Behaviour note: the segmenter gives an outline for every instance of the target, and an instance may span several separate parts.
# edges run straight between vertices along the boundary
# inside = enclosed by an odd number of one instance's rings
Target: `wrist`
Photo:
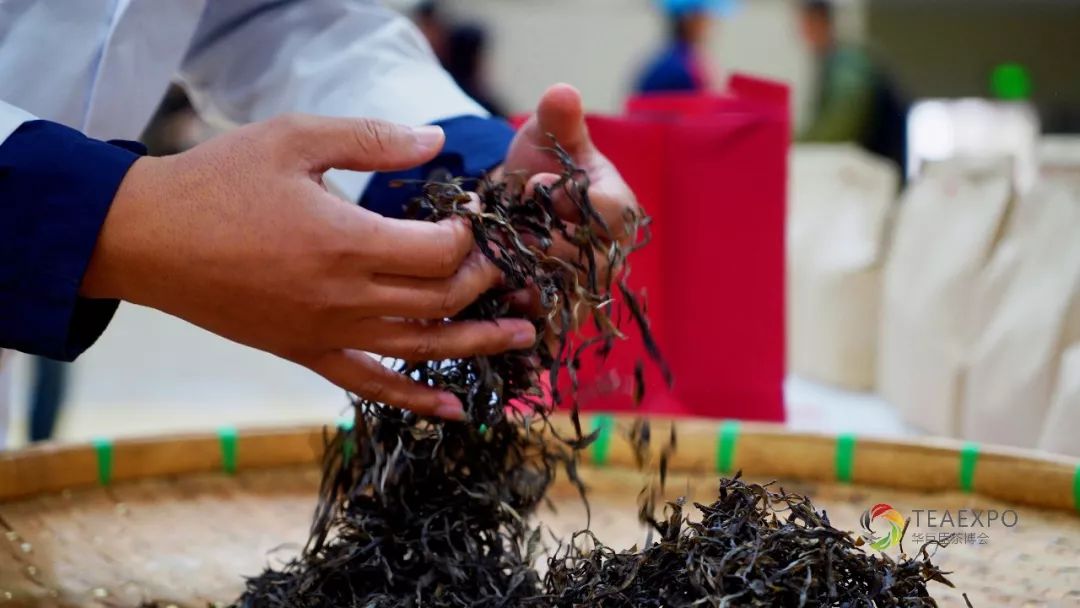
[[[88,298],[139,301],[134,263],[141,257],[136,249],[142,223],[141,216],[147,209],[153,208],[155,199],[160,200],[154,193],[159,189],[156,176],[163,159],[145,156],[136,160],[129,169],[116,192],[99,235],[81,284],[79,295]]]

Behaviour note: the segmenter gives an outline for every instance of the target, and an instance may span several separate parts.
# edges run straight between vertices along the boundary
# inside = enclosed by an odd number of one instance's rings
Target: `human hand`
[[[442,148],[444,136],[438,127],[410,128],[373,120],[322,118],[294,115],[242,127],[177,156],[138,159],[118,189],[79,292],[85,297],[122,299],[162,310],[234,341],[266,351],[305,366],[361,397],[444,418],[464,418],[461,402],[451,394],[423,386],[387,368],[363,351],[406,360],[435,360],[494,353],[531,346],[536,338],[531,322],[506,318],[497,322],[445,322],[501,280],[501,273],[476,249],[469,226],[458,218],[436,223],[385,218],[328,194],[321,175],[330,168],[376,171],[398,170],[428,162]]]
[[[541,98],[536,112],[520,129],[512,142],[506,159],[499,171],[521,173],[527,177],[526,191],[530,192],[539,185],[551,186],[560,179],[563,169],[558,160],[550,151],[553,137],[566,151],[578,167],[586,172],[590,180],[589,199],[603,223],[590,219],[590,227],[602,241],[626,244],[634,242],[636,225],[634,220],[641,214],[636,198],[615,167],[594,145],[588,133],[580,92],[568,85],[559,83],[549,88]],[[571,235],[586,222],[577,206],[572,203],[563,190],[552,191],[554,208],[563,220],[571,224],[569,231]],[[570,262],[579,262],[580,249],[557,233],[547,253]],[[523,290],[512,295],[515,307],[537,312],[538,300],[537,295]],[[609,269],[607,256],[596,256],[597,271],[600,278],[619,269]]]

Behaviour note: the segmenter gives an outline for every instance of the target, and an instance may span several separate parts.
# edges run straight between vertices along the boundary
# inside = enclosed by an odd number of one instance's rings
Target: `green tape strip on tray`
[[[218,433],[219,437],[222,456],[222,466],[225,473],[233,476],[237,471],[238,449],[238,433],[235,427],[227,426],[219,429]]]
[[[851,483],[853,479],[855,449],[857,440],[855,434],[845,433],[837,436],[836,441],[836,452],[835,457],[836,477],[839,482],[846,483]]]
[[[1079,514],[1080,512],[1080,464],[1078,464],[1075,472],[1074,479],[1073,489],[1074,497],[1074,507]]]
[[[610,453],[611,441],[614,428],[614,420],[613,416],[606,414],[598,414],[593,417],[593,423],[592,428],[593,432],[598,432],[597,436],[592,445],[592,461],[595,466],[606,466]]]
[[[355,450],[355,441],[349,435],[355,425],[354,419],[348,418],[344,418],[338,421],[338,429],[345,435],[342,441],[343,463],[347,466],[350,462]]]
[[[738,421],[729,420],[724,422],[719,426],[716,453],[717,472],[726,475],[730,475],[734,468],[734,456],[740,430],[740,426]]]
[[[111,483],[113,471],[113,445],[112,440],[105,438],[95,438],[92,442],[96,455],[97,463],[98,481],[100,485],[107,486]]]
[[[975,442],[966,442],[961,450],[959,476],[960,488],[965,492],[970,493],[974,491],[974,484],[975,472],[978,461],[979,453],[979,444]]]

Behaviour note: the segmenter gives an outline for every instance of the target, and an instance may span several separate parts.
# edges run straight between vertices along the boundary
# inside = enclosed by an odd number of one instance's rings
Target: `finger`
[[[540,186],[548,187],[554,212],[564,221],[579,224],[585,223],[585,215],[589,215],[589,220],[597,234],[608,240],[627,240],[627,232],[629,221],[637,209],[636,198],[623,181],[615,173],[614,180],[595,183],[588,188],[588,195],[591,211],[584,208],[576,185],[569,181],[555,188],[562,176],[551,173],[541,173],[531,177],[527,185],[527,196],[531,197],[535,196],[535,189]]]
[[[597,281],[597,285],[588,287],[599,289],[607,283],[607,276],[612,267],[608,251],[593,249],[592,264],[583,250],[560,235],[555,235],[550,246],[545,254],[574,264],[579,270],[579,281],[588,282],[590,264]],[[578,227],[571,226],[571,236]]]
[[[511,350],[518,350],[532,347],[536,340],[536,332],[531,322],[523,319],[501,319],[497,321],[466,321],[443,323],[425,323],[401,319],[377,319],[361,323],[356,329],[356,337],[366,350],[387,356],[414,362],[463,358],[481,355],[492,355]]]
[[[625,243],[635,242],[641,213],[636,197],[612,166],[609,171],[599,172],[588,191],[590,202],[593,208],[606,224],[607,232],[597,232],[609,240]]]
[[[539,319],[546,317],[554,311],[544,306],[538,289],[533,283],[527,287],[504,295],[501,299],[510,309],[524,315],[528,318]],[[543,334],[543,341],[547,345],[548,351],[552,353],[556,352],[559,337],[557,331],[558,324],[548,319],[544,321],[547,329]],[[560,313],[555,312],[555,317]]]
[[[539,318],[550,312],[544,307],[539,290],[533,285],[530,286],[510,293],[503,296],[502,300],[510,309],[519,313],[528,318]]]
[[[528,199],[536,197],[536,188],[543,187],[549,191],[553,208],[556,214],[564,221],[576,223],[582,223],[583,217],[579,207],[572,200],[564,189],[554,187],[563,178],[559,174],[547,172],[541,172],[530,177],[526,185],[525,196]]]
[[[455,316],[485,292],[502,283],[502,272],[475,248],[452,277],[439,279],[424,279],[393,275],[377,275],[373,278],[375,305],[378,315],[419,319],[443,319]]]
[[[535,118],[535,125],[538,131],[537,135],[542,136],[546,141],[548,134],[555,137],[556,141],[573,156],[592,148],[585,121],[585,116],[581,94],[577,89],[567,84],[556,84],[547,89],[540,100]]]
[[[363,253],[371,268],[385,274],[424,278],[445,278],[453,276],[458,270],[475,246],[475,240],[470,226],[467,221],[459,217],[447,218],[436,223],[419,220],[404,220],[379,217],[372,218],[373,224],[362,247]]]
[[[474,247],[475,240],[470,223],[462,217],[452,217],[436,222],[387,218],[368,212],[372,216],[365,219],[372,224],[365,234],[363,246],[363,254],[372,267],[384,274],[429,278],[444,278],[453,276]],[[479,202],[476,193],[469,193],[470,202],[463,207],[474,212],[479,212]]]
[[[595,177],[588,190],[589,202],[594,212],[590,214],[590,222],[597,234],[606,239],[627,242],[633,241],[633,221],[639,212],[636,197],[618,173],[605,159],[595,170]],[[558,188],[553,187],[562,177],[553,173],[540,173],[531,177],[526,187],[526,197],[533,197],[538,186],[549,187],[554,212],[564,221],[579,224],[584,223],[584,212],[579,202],[575,184],[569,182]]]
[[[424,164],[434,158],[443,147],[445,135],[439,126],[411,127],[374,119],[360,118],[336,118],[297,114],[290,114],[273,119],[267,126],[276,134],[286,139],[286,145],[301,156],[307,170],[318,174],[333,168],[363,171],[386,171],[410,168]]]
[[[594,272],[590,275],[587,259],[580,256],[580,250],[560,236],[555,238],[551,247],[547,250],[546,254],[572,263],[578,267],[577,280],[592,291],[603,292],[610,281],[609,273],[619,273],[621,266],[613,268],[611,261],[604,252],[596,252]],[[546,306],[536,285],[531,285],[504,295],[501,299],[510,309],[529,318],[538,318],[549,314],[551,303]],[[591,276],[595,277],[595,285],[591,283]]]
[[[410,410],[418,414],[454,420],[465,420],[465,414],[462,404],[454,395],[425,386],[403,375],[385,367],[369,355],[359,350],[340,350],[325,353],[300,363],[319,374],[331,382],[367,400]]]

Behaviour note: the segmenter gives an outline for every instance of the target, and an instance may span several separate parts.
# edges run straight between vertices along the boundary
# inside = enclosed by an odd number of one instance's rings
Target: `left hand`
[[[548,149],[552,144],[551,135],[568,152],[577,166],[585,171],[590,179],[589,198],[596,211],[605,221],[607,230],[597,224],[592,227],[600,237],[608,241],[632,242],[635,237],[627,220],[640,212],[635,196],[612,163],[597,150],[588,133],[581,96],[575,88],[565,84],[558,84],[549,88],[541,98],[536,112],[521,128],[513,140],[501,172],[521,172],[528,178],[527,191],[531,191],[538,184],[550,185],[560,178],[562,167]],[[577,208],[560,191],[555,198],[555,208],[564,221],[577,225],[584,221]],[[578,261],[578,248],[558,235],[548,253],[571,262]],[[523,305],[535,304],[535,300],[523,294],[517,294],[514,299]],[[604,273],[610,270],[604,267],[597,269]]]

